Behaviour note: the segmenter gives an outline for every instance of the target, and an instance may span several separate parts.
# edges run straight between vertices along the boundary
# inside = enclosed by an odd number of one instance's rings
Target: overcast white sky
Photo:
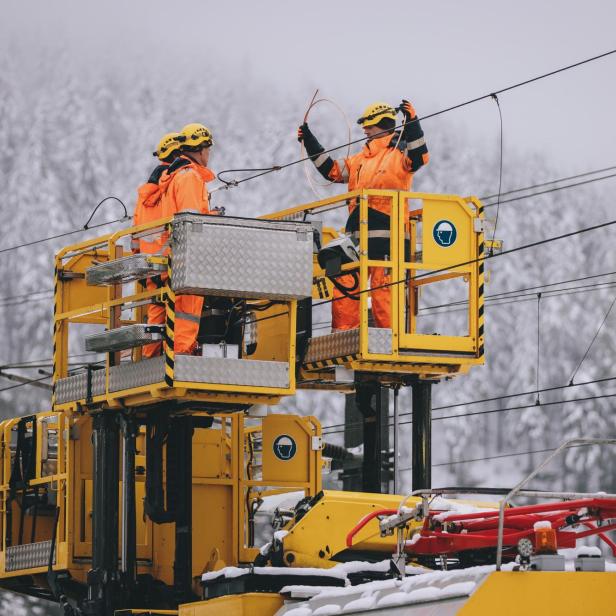
[[[232,81],[239,70],[248,66],[265,90],[272,84],[280,92],[304,93],[307,102],[318,85],[322,94],[341,102],[355,119],[366,104],[383,98],[397,104],[402,97],[413,99],[420,116],[580,60],[616,48],[616,1],[481,0],[381,3],[362,0],[295,2],[291,0],[231,1],[189,0],[161,2],[157,0],[106,1],[56,0],[52,2],[3,0],[3,15],[0,25],[0,51],[6,55],[7,42],[15,38],[30,45],[34,55],[62,41],[95,72],[109,65],[119,71],[122,64],[150,67],[181,62],[192,66],[198,80],[214,65],[223,67]],[[505,147],[538,152],[564,174],[616,164],[616,55],[501,96],[505,128]],[[494,147],[498,126],[494,102],[485,101],[447,115],[448,121],[465,126],[468,136],[485,139],[486,147]],[[237,94],[242,97],[242,86],[238,81]],[[172,69],[160,72],[172,77]],[[332,121],[341,121],[332,113]]]

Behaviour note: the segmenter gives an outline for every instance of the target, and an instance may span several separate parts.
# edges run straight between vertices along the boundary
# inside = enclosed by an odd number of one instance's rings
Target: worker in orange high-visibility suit
[[[348,190],[377,189],[410,191],[413,175],[419,168],[428,163],[429,157],[422,129],[412,104],[403,99],[400,109],[404,116],[404,125],[401,132],[395,130],[396,122],[396,110],[387,103],[378,102],[368,106],[358,121],[368,139],[361,152],[347,158],[335,160],[328,156],[305,122],[299,129],[297,138],[303,142],[307,152],[317,169],[326,179],[339,183],[348,183]],[[373,318],[377,327],[391,328],[391,289],[388,285],[391,281],[389,273],[383,267],[370,267],[369,272]],[[347,296],[335,286],[332,307],[332,327],[334,331],[359,328],[359,302]],[[391,213],[391,199],[384,197],[369,197],[368,208],[388,217]],[[350,290],[354,284],[353,275],[347,275],[336,278],[339,285]],[[358,211],[353,217],[357,204],[355,199],[349,205],[350,221],[357,218]],[[389,222],[384,227],[389,230]]]
[[[147,182],[139,187],[133,220],[135,226],[153,222],[163,217],[162,212],[160,181],[161,175],[178,156],[180,152],[180,145],[182,138],[180,133],[168,133],[160,140],[157,150],[152,154],[159,159],[160,163],[152,172]],[[151,254],[162,253],[163,247],[162,233],[159,232],[153,235],[133,239],[132,246],[133,252]],[[147,323],[161,325],[165,323],[165,308],[164,304],[156,302],[148,305],[147,314]],[[142,355],[147,358],[161,354],[161,341],[143,346]],[[164,276],[155,276],[146,280],[146,290],[151,291],[164,286]]]
[[[209,214],[209,195],[206,184],[215,178],[214,174],[207,166],[213,140],[211,132],[202,124],[193,123],[184,127],[180,134],[183,139],[180,148],[180,155],[161,176],[160,183],[162,198],[162,216],[166,218],[183,211],[191,211],[203,214]],[[177,295],[175,303],[174,351],[178,354],[190,354],[195,352],[204,297],[189,295]]]

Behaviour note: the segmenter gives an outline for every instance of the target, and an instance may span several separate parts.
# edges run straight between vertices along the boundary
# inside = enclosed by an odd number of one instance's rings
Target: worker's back
[[[215,179],[214,173],[208,168],[197,164],[186,156],[180,156],[162,175],[160,180],[161,200],[161,208],[163,217],[171,216],[181,211],[192,211],[203,214],[209,213],[209,194],[206,183]]]

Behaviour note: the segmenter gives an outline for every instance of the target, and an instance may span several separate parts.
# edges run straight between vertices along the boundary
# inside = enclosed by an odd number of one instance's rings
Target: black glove
[[[405,123],[402,132],[400,144],[401,149],[406,149],[406,143],[409,143],[414,140],[423,135],[423,133],[420,127],[416,112],[412,104],[408,100],[403,99],[399,108],[403,114]],[[401,145],[403,141],[405,145]]]
[[[323,152],[324,149],[310,130],[307,123],[303,123],[298,129],[298,141],[303,142],[304,145],[309,156],[313,159]]]
[[[417,115],[413,106],[408,100],[403,99],[399,108],[403,114],[406,122],[414,119]]]

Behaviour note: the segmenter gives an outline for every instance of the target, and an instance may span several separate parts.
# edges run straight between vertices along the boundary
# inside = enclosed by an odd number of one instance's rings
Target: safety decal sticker
[[[276,457],[284,462],[290,460],[295,456],[297,449],[297,445],[293,438],[288,435],[283,434],[275,438],[273,445],[273,450]]]
[[[457,231],[455,225],[451,222],[447,220],[440,220],[433,226],[433,239],[440,247],[449,247],[453,245],[457,238]]]

